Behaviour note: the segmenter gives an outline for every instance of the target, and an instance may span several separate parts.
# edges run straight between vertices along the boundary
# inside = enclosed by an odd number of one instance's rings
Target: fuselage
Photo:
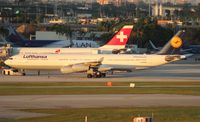
[[[114,47],[108,48],[103,48],[99,47],[101,48],[13,48],[12,51],[12,55],[21,54],[97,54],[102,53],[107,54],[107,53],[111,54]],[[117,45],[116,48],[118,48]]]
[[[13,52],[14,56],[16,54],[42,54],[40,53],[45,54],[51,54],[66,53],[75,53],[79,52],[84,53],[89,53],[92,49],[96,49],[94,48],[88,48],[90,49],[86,48],[13,48]]]
[[[9,66],[19,69],[40,70],[59,70],[63,67],[82,63],[86,63],[90,62],[97,61],[102,58],[103,58],[103,60],[100,66],[104,66],[109,67],[113,69],[128,69],[132,70],[136,69],[152,67],[162,65],[168,63],[172,61],[178,60],[178,58],[173,58],[173,59],[169,61],[168,59],[168,61],[165,59],[171,55],[145,55],[147,54],[141,55],[125,55],[119,54],[115,55],[111,54],[18,54],[20,55],[13,56],[6,61],[4,62]]]

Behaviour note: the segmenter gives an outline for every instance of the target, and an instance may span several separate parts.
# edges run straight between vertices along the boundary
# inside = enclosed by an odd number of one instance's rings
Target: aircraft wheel
[[[95,72],[95,74],[93,74],[93,78],[98,78],[98,76]]]
[[[106,73],[102,73],[102,77],[105,78],[106,77]]]
[[[92,78],[92,75],[91,74],[87,74],[87,78]]]
[[[101,78],[102,77],[102,73],[101,72],[97,72],[97,74],[96,72],[97,78]]]

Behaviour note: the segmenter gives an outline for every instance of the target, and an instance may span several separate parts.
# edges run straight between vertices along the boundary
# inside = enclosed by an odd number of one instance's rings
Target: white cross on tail
[[[127,35],[123,35],[125,34],[122,32],[120,32],[119,36],[118,34],[116,38],[121,40],[120,41],[120,42],[124,42],[124,39],[127,39]]]

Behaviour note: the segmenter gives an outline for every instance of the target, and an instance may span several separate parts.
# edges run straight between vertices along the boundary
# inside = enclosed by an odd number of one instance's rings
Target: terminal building
[[[153,5],[152,8],[152,16],[161,16],[161,17],[174,15],[175,11],[181,11],[183,8],[179,6],[175,5],[171,6],[164,5],[161,3],[157,3]]]

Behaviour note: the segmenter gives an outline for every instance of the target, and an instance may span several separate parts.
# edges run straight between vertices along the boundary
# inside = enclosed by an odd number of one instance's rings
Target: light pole
[[[151,0],[149,0],[149,17],[151,17]]]

